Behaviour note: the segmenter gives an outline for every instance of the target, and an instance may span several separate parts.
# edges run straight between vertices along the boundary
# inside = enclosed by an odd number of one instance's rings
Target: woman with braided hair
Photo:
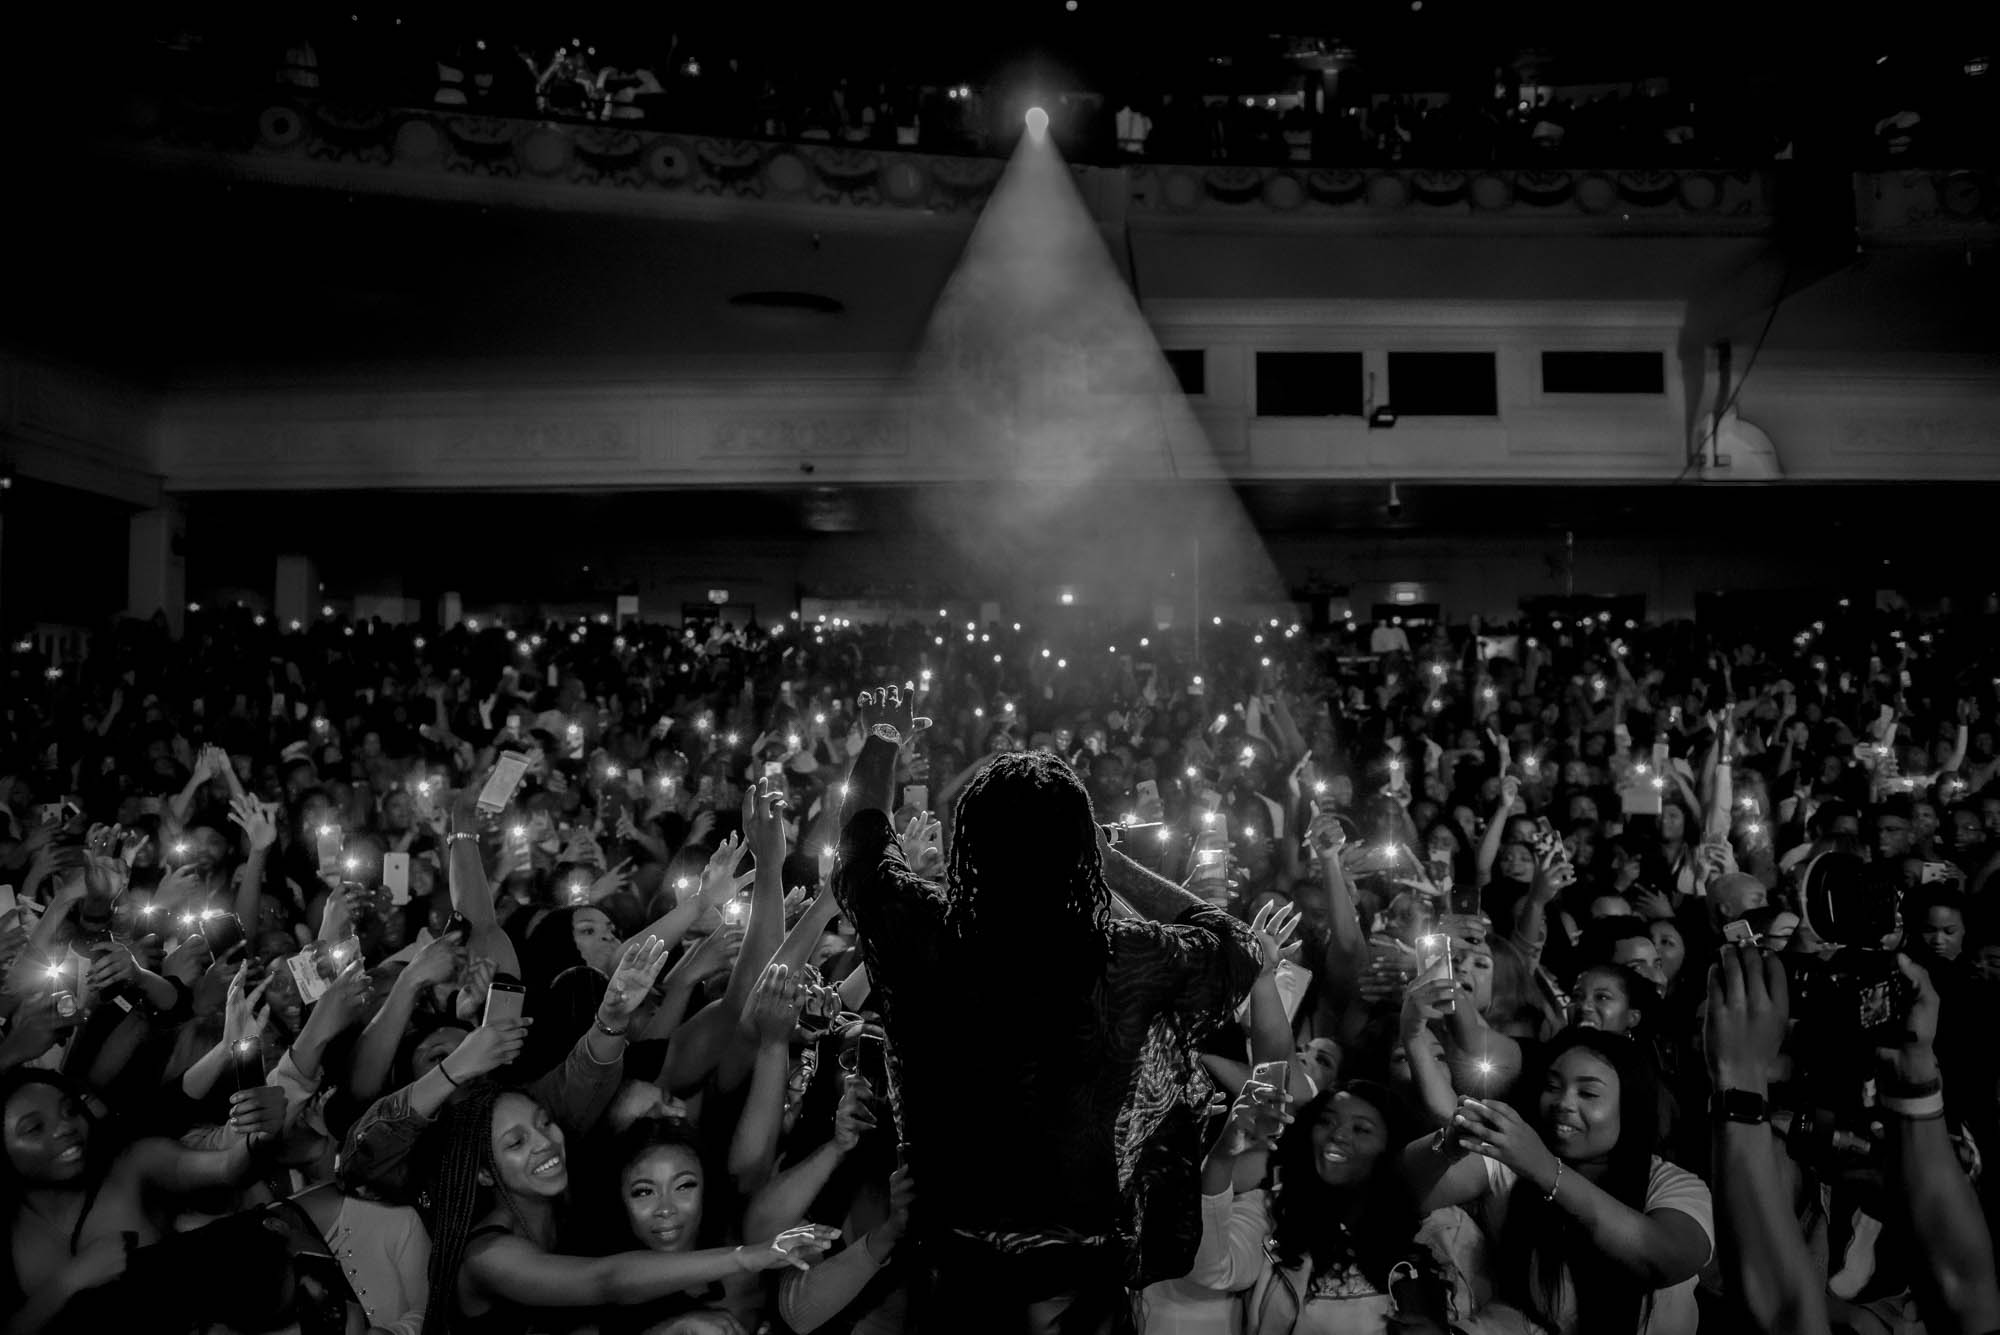
[[[1091,1332],[1131,1327],[1126,1290],[1187,1273],[1199,1239],[1198,1144],[1210,1090],[1192,1041],[1203,1027],[1228,1018],[1258,975],[1258,947],[1246,926],[1109,847],[1083,785],[1061,758],[1036,752],[1001,754],[972,780],[959,801],[945,887],[925,882],[906,866],[890,820],[898,754],[930,721],[913,717],[913,701],[892,687],[860,696],[864,744],[850,779],[835,891],[858,932],[889,1042],[891,1092],[909,1174],[919,1193],[911,1233],[931,1285],[917,1312],[917,1330]],[[968,1042],[963,1021],[969,1007],[990,1017],[979,1043]],[[1139,917],[1112,917],[1114,895]],[[1024,949],[1036,959],[1026,976],[1017,968]]]
[[[563,1238],[570,1173],[565,1134],[546,1109],[526,1094],[486,1083],[468,1088],[449,1108],[440,1128],[444,1147],[432,1184],[430,1289],[425,1335],[527,1331],[537,1312],[639,1307],[676,1293],[701,1290],[729,1278],[791,1265],[803,1267],[820,1256],[838,1232],[817,1225],[788,1229],[766,1244],[686,1251],[637,1250],[606,1256],[563,1255],[554,1250]]]

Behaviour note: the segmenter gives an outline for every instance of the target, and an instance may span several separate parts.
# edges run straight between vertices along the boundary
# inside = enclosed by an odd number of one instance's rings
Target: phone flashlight
[[[787,736],[787,745],[789,749],[795,751],[799,749],[801,742],[800,737],[794,733]]]
[[[827,721],[826,715],[822,713],[815,715],[815,724],[824,726]]]
[[[350,856],[345,858],[343,863],[345,870],[351,873],[357,871],[360,865],[360,861],[358,857]]]
[[[681,877],[676,880],[675,885],[677,891],[683,892],[689,889],[691,884],[689,878]]]
[[[1327,790],[1327,784],[1323,781],[1316,781],[1313,785],[1313,791],[1316,796],[1323,796]]]
[[[1163,826],[1158,831],[1157,836],[1160,841],[1164,843],[1170,841],[1172,833],[1170,828]]]
[[[723,918],[732,923],[738,923],[742,921],[746,911],[745,906],[741,900],[732,900],[723,906]]]
[[[177,841],[173,846],[173,853],[177,856],[185,856],[189,851],[190,845],[185,841]]]
[[[738,734],[733,732],[726,735],[725,742],[732,747],[738,744]]]
[[[1196,767],[1191,766],[1186,768],[1185,773],[1186,777],[1191,780],[1198,778],[1199,772]]]

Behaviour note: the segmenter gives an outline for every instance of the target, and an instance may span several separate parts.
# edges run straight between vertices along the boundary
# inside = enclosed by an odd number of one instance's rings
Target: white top
[[[1273,1322],[1291,1335],[1383,1335],[1393,1301],[1367,1280],[1355,1266],[1311,1274],[1308,1264],[1282,1276],[1272,1275],[1273,1261],[1267,1246],[1274,1226],[1269,1197],[1262,1189],[1235,1195],[1227,1192],[1202,1198],[1203,1238],[1189,1282],[1221,1290],[1252,1290],[1252,1312],[1247,1315],[1252,1335],[1270,1335]],[[1288,1286],[1303,1282],[1305,1288],[1295,1313],[1288,1300],[1272,1293],[1273,1279]]]
[[[1709,1242],[1709,1256],[1704,1258],[1704,1265],[1713,1257],[1715,1236],[1710,1188],[1697,1175],[1654,1157],[1642,1212],[1650,1214],[1663,1210],[1675,1210],[1695,1219]],[[1695,1296],[1697,1277],[1692,1276],[1683,1282],[1655,1291],[1643,1335],[1694,1335],[1699,1324]],[[1492,1159],[1484,1159],[1489,1191],[1475,1213],[1489,1238],[1498,1238],[1504,1226],[1509,1197],[1518,1177],[1513,1170]],[[1556,1335],[1585,1335],[1579,1330],[1573,1288],[1565,1279],[1558,1294],[1538,1294],[1542,1307],[1556,1320]]]

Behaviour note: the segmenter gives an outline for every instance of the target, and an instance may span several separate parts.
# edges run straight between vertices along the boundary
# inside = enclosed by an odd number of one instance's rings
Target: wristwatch
[[[1753,1125],[1769,1122],[1770,1112],[1768,1100],[1765,1095],[1737,1089],[1718,1090],[1712,1095],[1709,1107],[1712,1120],[1734,1122]]]

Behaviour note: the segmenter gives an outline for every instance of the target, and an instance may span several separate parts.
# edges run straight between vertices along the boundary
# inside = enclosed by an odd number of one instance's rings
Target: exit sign
[[[720,605],[728,604],[729,599],[729,590],[710,588],[708,592],[708,600],[711,604]]]

